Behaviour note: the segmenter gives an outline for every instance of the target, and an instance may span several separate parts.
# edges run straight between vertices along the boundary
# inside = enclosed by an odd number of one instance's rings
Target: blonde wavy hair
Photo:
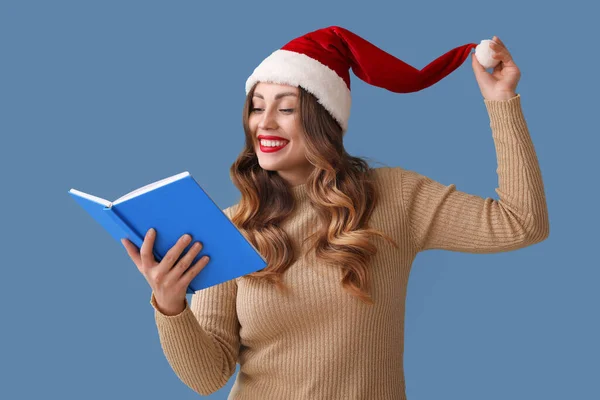
[[[347,154],[343,146],[342,128],[312,94],[299,87],[299,110],[302,130],[305,138],[307,159],[315,168],[306,181],[306,192],[320,220],[324,222],[320,229],[303,241],[313,240],[308,250],[315,250],[315,256],[326,264],[340,267],[345,273],[341,282],[344,289],[370,306],[374,303],[370,295],[370,275],[368,269],[369,260],[377,251],[377,247],[369,241],[369,236],[379,236],[389,241],[398,249],[397,243],[383,232],[368,228],[368,222],[377,202],[378,196],[367,161]],[[279,225],[294,211],[295,203],[289,184],[274,171],[264,170],[259,164],[255,149],[256,139],[249,128],[248,120],[251,110],[255,84],[247,94],[243,110],[243,126],[245,133],[245,146],[230,168],[231,179],[241,193],[241,199],[231,217],[232,221],[265,258],[269,264],[264,269],[244,276],[243,279],[253,279],[275,284],[278,290],[288,291],[280,276],[298,257],[287,234]]]

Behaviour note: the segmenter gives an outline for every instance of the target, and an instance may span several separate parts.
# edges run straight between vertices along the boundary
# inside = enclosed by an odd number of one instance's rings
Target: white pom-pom
[[[490,68],[494,68],[501,60],[492,58],[494,51],[490,48],[490,44],[493,40],[482,40],[480,44],[476,46],[475,55],[480,64],[486,69]]]

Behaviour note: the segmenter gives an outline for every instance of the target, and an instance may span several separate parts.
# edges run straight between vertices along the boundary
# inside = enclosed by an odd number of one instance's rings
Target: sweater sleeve
[[[484,198],[457,190],[454,184],[444,185],[416,172],[399,168],[395,169],[401,188],[402,204],[409,223],[412,240],[417,252],[432,249],[441,249],[471,253],[490,253],[510,251],[543,241],[549,236],[549,220],[541,172],[535,151],[521,107],[519,94],[506,101],[483,100],[490,118],[490,123],[497,156],[498,186],[495,190],[500,199]]]
[[[162,349],[167,360],[173,370],[183,383],[199,394],[206,395],[213,393],[224,386],[235,371],[240,344],[239,331],[239,323],[236,310],[237,283],[235,279],[195,292],[192,296],[191,307],[185,299],[185,309],[177,315],[170,316],[160,313],[153,292],[150,302],[155,311],[155,319]],[[223,211],[230,219],[230,208]]]

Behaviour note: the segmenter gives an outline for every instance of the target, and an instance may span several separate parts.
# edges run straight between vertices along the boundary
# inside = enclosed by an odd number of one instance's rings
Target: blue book
[[[127,238],[140,249],[146,233],[151,227],[157,231],[153,250],[156,260],[160,261],[181,236],[187,233],[192,236],[192,241],[180,256],[184,256],[195,241],[202,241],[203,247],[190,265],[194,265],[203,255],[210,256],[210,261],[193,279],[187,289],[188,294],[265,268],[267,264],[265,259],[208,195],[190,174],[186,171],[144,186],[129,193],[112,202],[71,188],[69,194],[122,246],[120,238]]]

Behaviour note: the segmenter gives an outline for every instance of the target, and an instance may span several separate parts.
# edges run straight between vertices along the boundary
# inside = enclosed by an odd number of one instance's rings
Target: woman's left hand
[[[520,70],[514,62],[508,50],[502,41],[495,35],[490,47],[494,52],[493,59],[500,59],[500,63],[494,68],[492,73],[488,73],[484,67],[479,62],[475,56],[474,52],[471,56],[474,73],[483,97],[487,100],[508,100],[516,95],[516,87],[521,75]]]

